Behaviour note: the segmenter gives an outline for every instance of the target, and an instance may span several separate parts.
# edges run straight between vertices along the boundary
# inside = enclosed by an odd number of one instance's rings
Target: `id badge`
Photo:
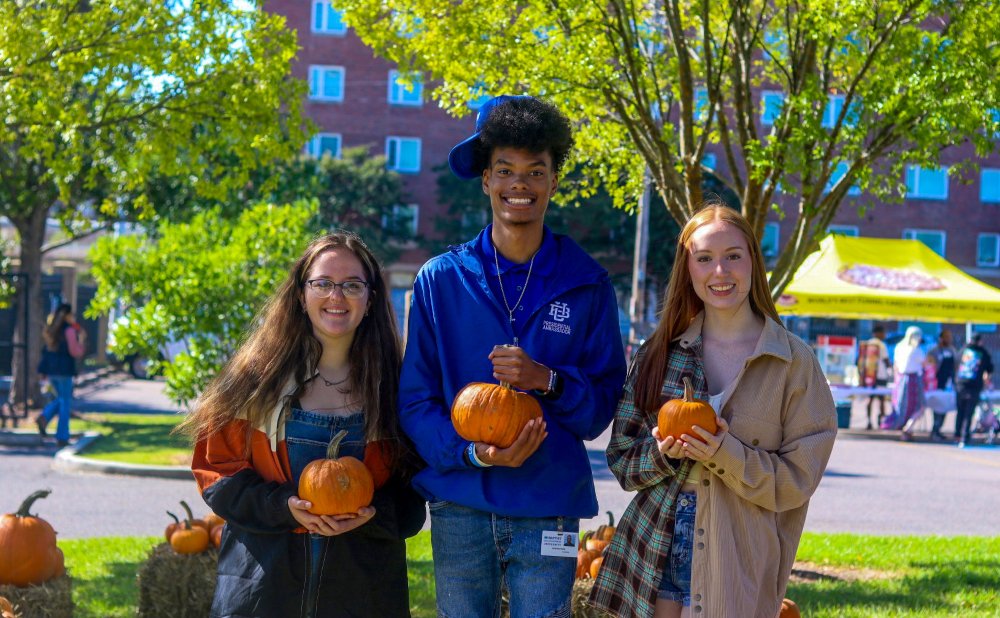
[[[562,518],[558,518],[558,529],[554,531],[542,531],[541,555],[559,557],[576,558],[578,550],[579,540],[578,534],[574,532],[567,532],[563,530],[562,522]]]

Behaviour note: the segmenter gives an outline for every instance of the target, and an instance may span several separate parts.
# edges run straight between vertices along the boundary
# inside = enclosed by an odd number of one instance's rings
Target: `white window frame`
[[[994,168],[982,168],[980,172],[980,200],[984,203],[1000,203],[1000,169]],[[987,196],[985,189],[987,186],[994,187],[993,191],[994,195]]]
[[[914,240],[919,240],[942,257],[946,257],[946,251],[947,233],[941,230],[910,228],[905,228],[902,233],[902,238]],[[918,236],[937,236],[940,240],[941,251],[939,252],[924,239]]]
[[[1000,234],[994,233],[982,233],[977,236],[976,255],[976,262],[978,267],[1000,267]],[[993,253],[994,256],[992,261],[982,260],[980,252],[980,244],[984,241],[992,241],[994,246]]]
[[[760,98],[761,112],[760,119],[763,126],[773,126],[775,120],[780,117],[781,111],[780,106],[773,118],[769,113],[770,108],[768,101],[775,98],[780,98],[781,105],[783,106],[786,98],[785,92],[780,91],[765,90],[761,92]]]
[[[330,156],[336,159],[340,159],[342,155],[343,143],[342,135],[338,133],[321,132],[314,135],[307,143],[307,151],[308,155],[314,158],[321,158],[322,154],[320,147],[323,139],[335,138],[337,141],[337,146],[336,151],[331,151]]]
[[[388,88],[387,99],[389,104],[397,106],[416,107],[421,107],[423,104],[423,89],[422,74],[418,72],[413,73],[413,77],[412,90],[408,90],[403,84],[397,81],[402,74],[398,69],[391,69],[388,74]],[[407,96],[416,98],[407,99]]]
[[[395,136],[389,136],[386,138],[385,149],[386,165],[388,169],[401,173],[419,173],[421,168],[420,162],[422,147],[422,139],[417,137]],[[396,160],[396,164],[392,164],[392,151],[395,147],[397,154],[401,151],[403,144],[410,142],[416,142],[416,160],[417,162],[415,167],[400,167],[397,155]]]
[[[761,250],[762,254],[765,259],[776,258],[780,250],[780,224],[773,222],[769,222],[765,224],[761,239]],[[773,253],[767,253],[765,249],[765,241],[768,237],[771,230],[774,237],[774,249]]]
[[[949,191],[949,167],[933,168],[924,168],[920,166],[911,165],[907,165],[905,171],[906,199],[914,199],[947,200]],[[927,173],[929,172],[938,173],[943,172],[945,176],[944,190],[944,194],[929,193],[921,187],[920,177],[922,173]],[[914,185],[912,188],[909,181],[911,172],[914,176]]]
[[[312,0],[312,8],[310,16],[310,29],[313,34],[323,35],[342,36],[346,35],[347,28],[343,21],[343,16],[342,12],[332,7],[330,0]],[[330,11],[336,12],[340,17],[339,22],[339,27],[331,27],[328,19]],[[323,10],[320,19],[321,23],[317,27],[317,11]]]
[[[850,225],[832,224],[827,226],[827,231],[829,234],[855,237],[859,236],[859,226]]]
[[[342,102],[344,98],[344,94],[346,78],[346,70],[343,66],[331,65],[309,65],[309,100],[319,102]],[[340,85],[340,89],[338,94],[333,96],[327,96],[322,94],[324,88],[326,76],[329,72],[339,73]]]

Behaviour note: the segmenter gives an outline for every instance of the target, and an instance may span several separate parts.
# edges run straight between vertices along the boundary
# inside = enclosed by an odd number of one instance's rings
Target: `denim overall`
[[[290,415],[285,425],[286,441],[293,482],[297,485],[303,469],[312,461],[325,458],[328,445],[332,437],[341,430],[348,431],[339,446],[338,457],[351,456],[363,461],[366,443],[363,411],[345,416],[322,414],[302,410],[297,402],[292,406]],[[321,575],[322,563],[329,537],[317,534],[309,534],[309,561],[304,587],[307,597],[303,616],[315,616],[316,600]]]

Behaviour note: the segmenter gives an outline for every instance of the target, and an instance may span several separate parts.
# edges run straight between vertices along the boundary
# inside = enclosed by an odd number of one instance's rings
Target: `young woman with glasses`
[[[396,403],[401,355],[397,327],[383,273],[370,251],[356,235],[342,232],[324,236],[311,243],[263,309],[242,346],[204,392],[182,427],[197,439],[192,468],[206,503],[228,522],[222,538],[212,615],[269,616],[409,616],[404,539],[419,532],[424,520],[424,502],[408,485],[416,458],[399,428]],[[297,496],[299,475],[309,462],[324,457],[331,437],[346,429],[338,455],[362,458],[375,477],[376,491],[372,505],[347,516],[320,516],[309,513],[310,503]]]

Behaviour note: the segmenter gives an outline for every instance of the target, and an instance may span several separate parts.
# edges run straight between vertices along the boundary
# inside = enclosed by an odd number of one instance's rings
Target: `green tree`
[[[318,205],[315,226],[319,228],[348,228],[360,235],[380,260],[387,264],[398,258],[402,244],[411,239],[408,225],[394,214],[394,208],[406,202],[401,177],[396,172],[386,169],[384,156],[370,157],[367,147],[345,148],[340,159],[324,156],[320,158],[304,155],[271,162],[252,173],[247,183],[230,191],[224,199],[198,195],[195,186],[183,177],[154,176],[146,181],[147,193],[159,217],[175,222],[188,221],[198,213],[214,209],[226,216],[235,217],[249,204],[264,202],[286,204],[301,200],[316,200]],[[157,230],[155,223],[148,230],[155,235]]]
[[[934,166],[944,146],[969,141],[981,156],[993,149],[1000,122],[996,68],[1000,63],[1000,14],[989,0],[761,0],[632,2],[627,0],[526,0],[515,3],[474,0],[444,4],[433,0],[335,0],[348,22],[376,52],[400,64],[403,70],[420,70],[441,81],[433,96],[458,115],[467,111],[467,101],[487,93],[535,93],[555,101],[579,126],[576,162],[585,172],[575,194],[586,197],[601,184],[619,206],[631,207],[647,169],[670,216],[683,224],[702,203],[702,160],[710,145],[720,152],[726,164],[719,176],[739,197],[742,209],[760,236],[769,210],[794,219],[794,230],[782,248],[770,282],[776,297],[823,234],[852,185],[881,200],[902,197],[905,164]],[[782,94],[769,98],[769,122],[762,122],[761,88]]]
[[[179,344],[183,351],[165,363],[154,362],[152,370],[164,370],[168,394],[181,402],[192,402],[234,351],[265,300],[286,276],[289,268],[315,234],[316,201],[279,206],[262,203],[244,210],[236,217],[225,216],[219,208],[200,213],[182,223],[160,222],[155,238],[142,234],[101,237],[89,253],[98,290],[89,311],[96,314],[125,309],[113,328],[114,343],[111,351],[121,357],[137,353],[154,360],[165,346]]]
[[[151,172],[193,179],[199,194],[221,197],[229,188],[245,184],[251,171],[264,162],[293,155],[304,141],[301,107],[303,85],[289,77],[290,62],[296,50],[294,36],[279,17],[225,0],[138,2],[127,0],[21,0],[0,3],[0,99],[5,121],[0,126],[0,213],[9,219],[18,232],[21,271],[27,275],[28,285],[19,290],[19,303],[30,303],[27,343],[29,377],[22,383],[32,385],[39,352],[36,338],[44,315],[40,290],[41,264],[47,217],[56,216],[72,238],[95,231],[95,221],[154,216],[142,184]],[[15,382],[21,362],[19,349],[15,354]],[[25,343],[18,327],[14,342]]]

